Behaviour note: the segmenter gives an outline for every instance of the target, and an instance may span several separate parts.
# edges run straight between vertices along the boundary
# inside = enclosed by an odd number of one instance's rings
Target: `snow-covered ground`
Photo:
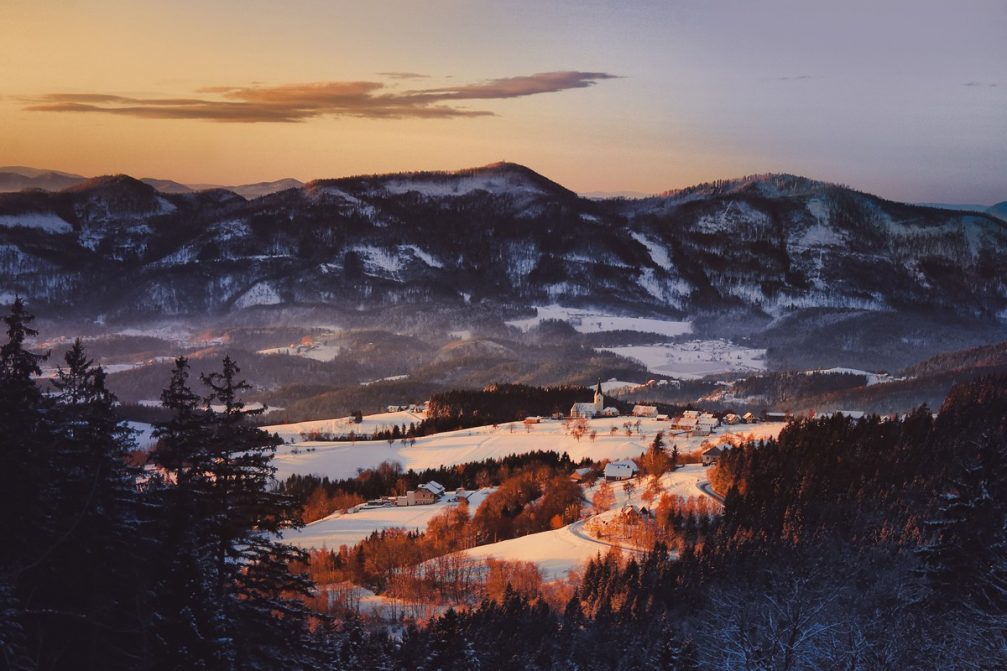
[[[404,468],[417,470],[543,450],[566,451],[575,461],[587,456],[593,460],[632,458],[644,453],[657,431],[665,431],[667,446],[677,445],[680,453],[687,454],[729,436],[741,439],[758,439],[777,436],[784,423],[767,423],[720,427],[713,436],[695,437],[669,432],[669,423],[643,418],[637,430],[635,417],[590,419],[586,430],[597,432],[594,441],[586,434],[577,441],[564,421],[545,420],[528,428],[520,422],[462,430],[421,438],[412,446],[382,441],[346,442],[301,442],[301,431],[343,431],[349,418],[264,427],[297,442],[281,446],[274,462],[280,480],[292,474],[314,474],[336,478],[354,477],[359,469],[375,467],[387,459],[399,462]],[[605,553],[611,544],[593,537],[580,522],[562,528],[467,550],[466,555],[481,561],[487,557],[535,562],[548,580],[559,578],[600,552]],[[355,544],[377,530],[394,528],[424,530],[429,520],[455,504],[447,501],[425,506],[364,508],[355,513],[337,513],[285,535],[285,541],[304,547],[337,547]],[[662,490],[677,497],[703,496],[696,484],[706,479],[702,465],[688,465],[662,477]],[[621,483],[614,483],[615,502],[611,515],[628,502],[640,507],[647,482],[639,477],[628,494]],[[387,426],[419,417],[410,413],[386,413],[365,417],[360,427]],[[472,513],[491,490],[480,490],[469,500]],[[589,501],[597,485],[584,491]],[[625,435],[627,422],[633,435]]]
[[[585,527],[583,520],[559,529],[538,533],[466,550],[464,555],[474,560],[483,561],[491,557],[499,560],[535,562],[546,581],[564,578],[570,571],[579,569],[586,562],[600,553],[605,554],[613,546],[608,542],[594,538]],[[675,496],[684,497],[705,495],[696,485],[706,479],[704,468],[698,464],[691,464],[664,475],[661,480],[663,491]],[[635,478],[631,481],[635,488],[628,498],[621,482],[612,483],[616,501],[608,515],[614,514],[628,502],[638,506],[647,505],[641,499],[646,483],[643,478]],[[589,498],[601,483],[586,490],[585,495]]]
[[[72,232],[72,226],[62,218],[52,213],[29,212],[15,215],[0,215],[0,227],[11,228],[27,228],[39,230],[49,233],[63,234]]]
[[[526,426],[519,422],[454,431],[418,438],[413,446],[398,441],[390,445],[385,441],[369,441],[305,442],[300,434],[312,431],[339,433],[348,432],[347,418],[269,426],[263,428],[295,443],[279,446],[274,462],[279,480],[294,474],[314,474],[334,479],[355,477],[359,469],[373,468],[387,460],[398,462],[405,469],[421,470],[531,452],[536,450],[566,452],[576,461],[586,457],[595,460],[633,458],[644,452],[657,431],[665,431],[667,445],[677,444],[680,452],[685,453],[699,449],[704,442],[726,434],[752,435],[756,439],[777,435],[784,423],[723,426],[711,437],[688,437],[671,434],[669,423],[650,419],[640,419],[640,430],[635,429],[637,418],[619,417],[589,420],[586,434],[578,440],[567,430],[565,421],[545,420],[538,424]],[[366,416],[357,433],[369,434],[374,428],[418,422],[422,416],[401,412]],[[625,425],[631,423],[632,435],[626,436]],[[597,433],[593,441],[589,435],[592,430]]]
[[[154,439],[152,434],[153,430],[153,425],[146,423],[130,421],[125,423],[134,432],[133,437],[136,442],[137,449],[142,450],[147,450],[153,447],[156,441]]]
[[[434,504],[409,506],[366,507],[354,512],[343,513],[337,512],[327,517],[307,525],[301,529],[289,531],[284,534],[284,541],[305,548],[327,548],[336,551],[341,545],[353,546],[377,531],[396,528],[411,531],[424,531],[429,521],[437,515],[460,504],[450,496]],[[494,489],[487,488],[471,493],[469,500],[469,510],[471,515]]]
[[[537,317],[508,321],[507,324],[525,331],[538,325],[544,320],[551,319],[567,321],[580,333],[591,333],[620,330],[628,330],[660,334],[665,336],[672,337],[692,332],[692,323],[687,321],[676,321],[637,317],[627,317],[553,305],[536,307]]]
[[[639,360],[653,373],[666,375],[680,379],[697,379],[707,375],[731,372],[753,372],[766,370],[766,350],[743,347],[721,339],[713,340],[697,340],[679,343],[609,347],[599,349]]]
[[[418,424],[424,419],[424,414],[404,411],[383,413],[364,416],[360,423],[355,423],[352,417],[308,421],[296,423],[266,426],[262,428],[270,433],[276,433],[285,443],[305,441],[305,436],[313,433],[343,436],[353,433],[362,436],[371,436],[375,430],[380,431],[390,430],[395,426]],[[386,449],[388,443],[381,443]],[[321,445],[322,443],[312,443],[312,445]],[[372,447],[378,443],[371,443]]]

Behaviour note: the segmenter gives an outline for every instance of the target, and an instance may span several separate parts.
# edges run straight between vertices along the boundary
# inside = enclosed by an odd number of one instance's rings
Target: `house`
[[[574,403],[570,411],[570,418],[585,418],[590,419],[597,416],[602,416],[606,409],[604,406],[604,395],[603,395],[600,382],[598,382],[595,390],[593,403]]]
[[[729,425],[735,425],[741,423],[741,417],[734,413],[729,413],[724,416],[724,422]]]
[[[720,424],[720,420],[717,417],[710,413],[704,412],[698,416],[696,426],[699,431],[705,435],[707,435]]]
[[[742,417],[744,422],[749,424],[758,423],[758,418],[751,412],[746,412]]]
[[[666,422],[670,421],[669,415],[665,414],[658,414],[656,418],[657,421],[662,422]]]
[[[541,423],[542,418],[538,416],[528,416],[522,421],[526,425],[537,424]]]
[[[421,484],[418,489],[424,489],[431,492],[435,497],[443,496],[446,490],[444,486],[432,480],[424,484]]]
[[[587,467],[582,468],[578,468],[570,475],[570,479],[575,482],[580,482],[584,480],[594,472],[594,469]]]
[[[677,430],[692,431],[695,429],[699,419],[699,412],[694,410],[685,410],[682,415],[673,419],[671,428]]]
[[[722,456],[730,450],[730,446],[713,446],[702,452],[701,458],[703,466],[708,466],[714,464]]]
[[[601,415],[605,417],[618,417],[620,414],[618,408],[612,407],[603,407]]]
[[[437,497],[432,491],[421,486],[417,490],[407,492],[408,505],[424,505],[436,503]]]
[[[607,464],[604,470],[605,479],[610,481],[621,480],[626,480],[635,476],[639,469],[633,460],[622,460]]]
[[[657,417],[658,411],[655,406],[639,405],[635,405],[631,414],[635,417]]]
[[[764,414],[766,422],[783,422],[789,420],[791,416],[790,413],[784,412],[765,412]]]

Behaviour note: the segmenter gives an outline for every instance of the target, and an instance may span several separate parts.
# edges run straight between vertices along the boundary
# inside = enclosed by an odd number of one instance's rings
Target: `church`
[[[604,397],[600,382],[598,382],[595,391],[593,403],[573,403],[569,414],[571,418],[584,418],[588,419],[600,416],[618,416],[618,410],[613,407],[604,407]]]

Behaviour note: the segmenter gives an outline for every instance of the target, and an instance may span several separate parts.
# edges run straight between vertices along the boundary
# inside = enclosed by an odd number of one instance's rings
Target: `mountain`
[[[189,193],[197,189],[171,180],[152,178],[141,178],[140,181],[151,186],[162,193]]]
[[[83,176],[52,170],[46,170],[20,166],[2,166],[0,170],[0,192],[20,191],[26,189],[39,189],[54,191],[78,184],[86,180]]]
[[[1007,201],[1003,201],[992,206],[986,210],[987,213],[1007,222]]]
[[[423,172],[320,180],[248,200],[227,189],[168,194],[127,176],[101,177],[59,191],[0,194],[0,295],[24,294],[41,314],[125,322],[164,316],[271,321],[311,313],[354,315],[449,310],[499,320],[537,305],[589,306],[612,313],[690,319],[730,337],[767,335],[761,346],[778,348],[781,358],[828,343],[831,352],[883,352],[899,347],[913,357],[886,362],[892,367],[916,360],[945,333],[961,348],[1004,339],[1000,320],[1007,318],[1007,224],[993,216],[892,202],[847,188],[792,175],[761,175],[704,184],[644,199],[597,201],[584,198],[522,165],[501,163],[459,172]]]
[[[71,173],[20,166],[0,167],[0,193],[16,192],[27,189],[39,189],[47,191],[57,191],[86,182],[89,178]],[[212,184],[201,184],[187,185],[172,180],[153,178],[141,178],[140,181],[153,187],[163,193],[177,194],[209,190],[229,190],[247,199],[252,199],[291,188],[299,188],[303,186],[303,182],[291,178],[232,186],[227,186]]]

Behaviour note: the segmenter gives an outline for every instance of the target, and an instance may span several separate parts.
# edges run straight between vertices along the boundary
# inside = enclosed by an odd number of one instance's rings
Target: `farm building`
[[[606,479],[611,481],[616,480],[624,480],[634,477],[639,470],[636,464],[630,460],[622,460],[607,464],[604,470],[604,475]]]

